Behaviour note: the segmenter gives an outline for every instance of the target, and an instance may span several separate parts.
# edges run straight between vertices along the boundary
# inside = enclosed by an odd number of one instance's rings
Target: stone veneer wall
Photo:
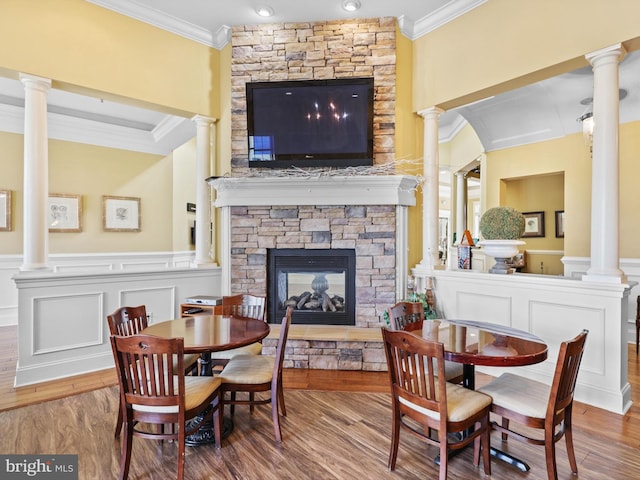
[[[395,37],[396,19],[391,17],[373,19],[236,26],[232,28],[232,153],[231,166],[234,174],[242,174],[242,170],[248,168],[248,154],[246,122],[246,83],[258,81],[311,80],[356,77],[374,77],[374,164],[386,163],[394,159],[396,58],[395,51]]]
[[[383,310],[395,302],[396,206],[312,206],[282,207],[256,206],[231,208],[231,259],[233,267],[231,273],[231,291],[266,295],[267,284],[267,249],[275,248],[308,249],[320,249],[341,248],[356,249],[356,327],[380,327]]]

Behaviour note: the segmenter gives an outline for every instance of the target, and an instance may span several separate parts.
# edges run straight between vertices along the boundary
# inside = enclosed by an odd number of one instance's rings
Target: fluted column
[[[423,173],[425,181],[423,187],[423,256],[420,266],[426,269],[428,275],[439,264],[438,245],[439,194],[439,163],[438,120],[443,111],[436,107],[431,107],[417,113],[424,118],[424,150]]]
[[[467,228],[467,187],[466,172],[457,172],[456,175],[456,244],[460,244],[464,236],[464,232]]]
[[[24,86],[25,94],[24,157],[24,200],[23,263],[20,269],[25,271],[32,270],[46,269],[48,261],[48,236],[47,215],[48,181],[48,140],[47,117],[47,94],[51,87],[51,80],[24,74],[20,74],[20,79]]]
[[[585,281],[615,283],[626,283],[626,277],[619,267],[619,63],[626,53],[622,45],[618,44],[587,55],[586,57],[593,67],[594,79],[593,110],[594,128],[593,135],[592,168],[591,235],[591,265],[583,279]]]
[[[194,266],[214,265],[212,248],[213,244],[212,239],[214,230],[211,209],[210,187],[207,180],[211,175],[212,149],[215,140],[212,126],[216,119],[198,115],[192,119],[196,124],[196,212],[195,239],[195,253]]]

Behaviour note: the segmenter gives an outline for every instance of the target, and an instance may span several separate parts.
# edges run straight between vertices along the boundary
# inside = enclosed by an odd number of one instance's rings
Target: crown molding
[[[400,16],[398,20],[401,32],[411,40],[415,40],[420,37],[467,13],[488,1],[489,0],[452,0],[442,7],[436,10],[432,13],[413,22],[407,22],[404,18],[402,22]]]
[[[215,36],[208,30],[139,3],[134,0],[85,0],[85,1],[116,12],[189,39],[220,50],[228,42],[229,32],[229,28],[224,26],[217,31]]]

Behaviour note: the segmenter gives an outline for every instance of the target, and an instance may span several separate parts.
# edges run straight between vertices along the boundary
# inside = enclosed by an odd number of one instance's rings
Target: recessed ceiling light
[[[255,10],[258,15],[264,17],[270,17],[274,14],[274,10],[271,7],[267,6],[259,6]]]
[[[342,3],[342,8],[347,11],[349,12],[353,12],[357,10],[361,7],[361,5],[360,1],[356,0],[344,0]]]

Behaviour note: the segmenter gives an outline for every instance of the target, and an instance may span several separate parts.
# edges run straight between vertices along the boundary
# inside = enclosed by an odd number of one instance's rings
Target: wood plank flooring
[[[432,460],[437,452],[409,435],[402,434],[397,468],[394,473],[387,470],[391,418],[386,373],[286,370],[285,393],[288,416],[282,420],[283,442],[279,447],[275,442],[269,407],[259,407],[252,416],[245,407],[237,407],[235,419],[236,428],[218,451],[212,446],[187,448],[185,479],[241,479],[245,480],[296,479],[420,479],[437,477],[437,469]],[[0,394],[2,399],[0,453],[79,454],[79,479],[101,479],[116,478],[119,470],[119,442],[112,439],[117,407],[117,386],[101,386],[104,379],[82,378],[53,382],[46,386],[24,387],[11,394],[7,385],[8,370],[15,369],[15,359],[6,361],[9,332],[4,331],[16,327],[1,327],[0,332]],[[574,438],[579,470],[579,477],[571,476],[563,440],[557,445],[560,480],[579,479],[630,480],[640,478],[640,407],[634,405],[625,416],[617,415],[576,402],[574,418]],[[159,444],[135,438],[130,479],[162,479],[175,477],[177,447],[171,443]],[[505,446],[494,432],[492,444],[527,460],[533,467],[526,475],[498,461],[492,462],[492,478],[499,480],[545,480],[546,476],[543,448],[511,440]],[[449,479],[487,478],[471,464],[471,452],[465,452],[450,462]],[[629,376],[633,389],[633,398],[639,398],[640,363],[633,350],[629,351]],[[487,377],[479,375],[478,384],[486,381]],[[5,401],[6,395],[14,400]]]

